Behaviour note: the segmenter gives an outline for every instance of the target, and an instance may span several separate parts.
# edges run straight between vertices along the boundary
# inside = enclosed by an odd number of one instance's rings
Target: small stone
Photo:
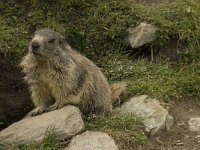
[[[118,150],[118,148],[115,143],[113,139],[106,133],[95,131],[87,131],[83,133],[79,135],[78,135],[74,138],[71,141],[67,148],[63,150]]]
[[[165,123],[167,131],[168,130],[170,130],[173,125],[174,121],[174,118],[172,116],[168,115],[166,118],[166,123]]]
[[[44,139],[45,135],[48,131],[54,133],[56,137],[60,139],[60,138],[65,139],[70,138],[78,133],[80,133],[84,128],[84,123],[81,116],[81,113],[77,107],[72,106],[68,105],[60,109],[46,113],[33,117],[26,118],[11,125],[7,128],[1,131],[0,134],[0,145],[5,145],[15,143],[24,144],[22,143],[32,142],[30,143],[40,142]]]
[[[189,130],[192,132],[200,132],[200,118],[193,118],[189,119],[188,123],[189,125]]]
[[[179,123],[178,121],[177,126],[181,127],[185,125],[185,122],[183,121],[180,122]]]
[[[175,143],[175,145],[180,146],[184,144],[185,143],[180,142],[179,143]]]
[[[187,135],[183,138],[188,139],[190,137]]]
[[[189,112],[193,112],[193,108],[192,110],[190,107]]]

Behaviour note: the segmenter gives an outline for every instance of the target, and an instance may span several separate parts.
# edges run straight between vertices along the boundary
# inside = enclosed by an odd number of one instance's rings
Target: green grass
[[[28,41],[26,36],[27,34],[28,33],[21,28],[22,27],[16,28],[12,28],[3,22],[1,16],[0,17],[0,50],[1,54],[5,55],[9,55],[10,54],[12,56],[13,62],[18,62],[19,58],[20,60],[22,56],[23,55],[27,48],[27,45]]]
[[[128,84],[128,97],[141,94],[146,94],[153,97],[160,99],[160,100],[169,101],[173,99],[179,99],[183,97],[192,96],[199,96],[200,88],[200,63],[182,64],[178,64],[175,66],[167,62],[152,63],[147,60],[141,59],[133,61],[127,59],[126,56],[117,55],[113,54],[112,56],[108,56],[99,60],[98,64],[102,69],[110,82],[122,81],[126,81]]]
[[[171,40],[177,40],[177,47],[182,47],[182,45],[186,46],[187,50],[178,52],[180,55],[185,57],[189,61],[199,58],[200,22],[200,18],[199,14],[200,8],[199,0],[177,0],[177,2],[172,4],[146,5],[137,3],[133,1],[130,4],[128,1],[112,0],[109,1],[105,0],[99,0],[95,1],[89,0],[71,0],[69,1],[61,0],[51,3],[46,1],[36,0],[29,2],[27,2],[23,5],[15,5],[16,2],[11,0],[9,3],[0,3],[1,13],[1,35],[0,51],[17,55],[18,61],[26,51],[27,41],[30,37],[30,34],[36,29],[47,27],[60,32],[66,36],[66,38],[75,48],[84,53],[89,57],[97,59],[103,55],[117,51],[121,51],[126,52],[127,46],[125,40],[127,33],[127,28],[130,26],[135,26],[144,21],[156,25],[160,29],[158,33],[159,38],[154,42],[147,45],[148,48],[152,47],[154,51],[167,46]],[[137,52],[138,48],[133,51]]]
[[[134,145],[138,144],[141,145],[146,143],[146,137],[143,132],[142,129],[144,130],[144,127],[139,120],[132,115],[126,115],[124,116],[113,116],[103,117],[99,117],[91,121],[86,118],[85,121],[85,125],[87,130],[96,130],[104,132],[107,132],[110,136],[119,141],[124,142],[127,144]]]

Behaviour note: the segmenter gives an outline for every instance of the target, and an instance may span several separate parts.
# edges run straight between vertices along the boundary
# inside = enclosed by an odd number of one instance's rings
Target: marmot
[[[74,105],[79,107],[82,113],[87,114],[106,114],[112,111],[112,104],[119,96],[125,89],[126,85],[125,83],[116,83],[110,86],[109,85],[105,77],[99,68],[93,63],[88,59],[79,53],[72,49],[70,45],[67,43],[62,35],[52,30],[48,29],[41,29],[43,30],[36,31],[34,36],[29,45],[29,50],[27,55],[23,57],[21,64],[20,64],[25,74],[24,80],[28,83],[31,94],[31,97],[36,108],[29,113],[30,116],[34,116],[43,113],[43,112],[58,109],[68,104]]]

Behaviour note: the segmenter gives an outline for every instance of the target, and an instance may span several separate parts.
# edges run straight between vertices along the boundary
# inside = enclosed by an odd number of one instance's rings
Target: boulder
[[[156,38],[156,32],[158,29],[152,25],[150,24],[144,23],[144,22],[139,25],[140,26],[134,27],[129,27],[128,32],[128,40],[132,48],[138,48],[142,46],[155,40]]]
[[[125,115],[126,114],[133,114],[137,116],[135,117],[141,118],[141,120],[144,124],[146,128],[146,131],[150,133],[151,136],[155,135],[157,132],[163,129],[167,129],[168,130],[172,127],[173,123],[173,117],[169,115],[168,111],[165,109],[160,105],[158,100],[150,98],[149,97],[145,95],[140,95],[142,96],[137,96],[132,98],[128,101],[123,104],[120,108],[118,108],[115,110],[117,113]]]
[[[73,139],[72,140],[68,146],[65,150],[118,150],[118,148],[115,143],[113,139],[106,133],[104,133],[96,131],[87,131],[79,135],[78,135]]]
[[[190,118],[188,122],[189,126],[189,130],[192,132],[200,132],[200,118]]]
[[[5,129],[0,132],[0,145],[6,145],[14,143],[20,143],[18,144],[41,142],[44,138],[47,132],[53,132],[57,138],[66,139],[71,137],[81,132],[84,128],[84,123],[82,119],[81,113],[77,107],[72,106],[68,105],[58,110],[53,111],[36,116],[23,119],[11,125],[7,128]]]

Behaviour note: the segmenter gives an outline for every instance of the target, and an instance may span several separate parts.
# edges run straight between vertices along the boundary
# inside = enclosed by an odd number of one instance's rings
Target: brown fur
[[[36,108],[28,114],[32,116],[43,113],[45,111],[49,111],[57,109],[69,104],[73,105],[78,106],[83,113],[93,113],[97,114],[101,113],[108,114],[112,109],[112,101],[115,101],[119,96],[125,89],[125,83],[114,84],[110,87],[100,69],[89,60],[85,57],[74,50],[67,44],[62,36],[58,33],[48,29],[44,29],[36,32],[34,38],[30,43],[29,50],[28,54],[24,57],[20,65],[23,67],[23,71],[26,75],[24,78],[27,83],[28,83],[31,94],[32,100],[36,107]],[[36,52],[32,49],[35,42],[39,47]]]

